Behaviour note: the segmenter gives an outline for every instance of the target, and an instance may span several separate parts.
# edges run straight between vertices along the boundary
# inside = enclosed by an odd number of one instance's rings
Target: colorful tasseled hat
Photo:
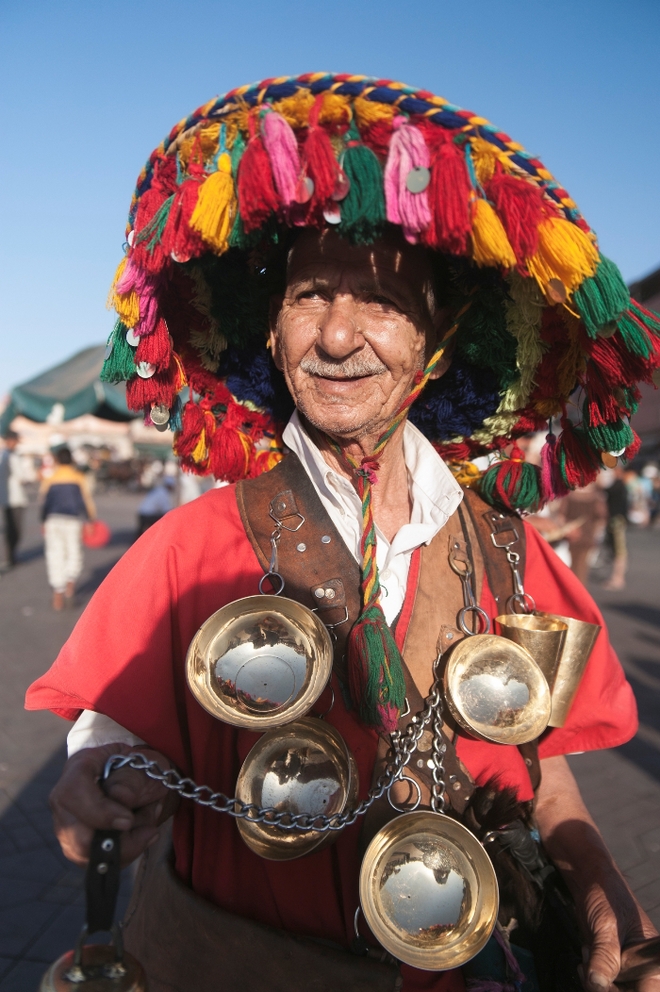
[[[127,382],[128,406],[159,426],[175,430],[175,451],[186,469],[232,482],[264,472],[281,459],[281,435],[293,403],[267,349],[269,297],[283,288],[286,254],[299,227],[332,227],[354,243],[370,242],[390,224],[401,226],[407,240],[430,247],[444,300],[461,316],[451,367],[441,379],[429,382],[411,408],[410,417],[454,468],[460,481],[479,486],[484,499],[515,509],[529,509],[594,479],[602,464],[633,456],[640,442],[628,422],[639,401],[638,382],[657,382],[660,363],[660,321],[632,300],[616,266],[599,253],[596,240],[573,201],[538,160],[485,120],[425,91],[361,76],[312,74],[265,80],[216,98],[179,123],[152,155],[140,175],[130,210],[125,254],[110,295],[119,318],[110,338],[102,378]],[[540,468],[525,463],[516,439],[547,424],[560,416],[561,434],[549,433]],[[471,461],[489,454],[491,465],[479,480]]]

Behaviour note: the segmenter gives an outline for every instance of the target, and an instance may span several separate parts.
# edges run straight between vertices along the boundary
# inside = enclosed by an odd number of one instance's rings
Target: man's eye
[[[317,302],[326,298],[318,290],[309,290],[298,294],[297,297],[297,302]]]
[[[399,308],[392,298],[377,294],[366,296],[366,302],[383,308],[384,309],[388,309],[399,310]]]

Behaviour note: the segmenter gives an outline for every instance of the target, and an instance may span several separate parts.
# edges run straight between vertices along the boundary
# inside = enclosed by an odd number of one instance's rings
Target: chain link
[[[261,807],[212,790],[209,786],[196,784],[192,779],[182,776],[173,768],[164,770],[153,760],[138,752],[127,755],[113,755],[106,762],[102,778],[105,782],[112,772],[124,768],[142,771],[151,779],[159,782],[167,789],[202,806],[235,818],[268,825],[287,831],[304,831],[313,830],[317,832],[340,831],[354,823],[401,778],[428,724],[433,720],[433,810],[440,811],[445,809],[443,756],[446,746],[442,741],[442,698],[440,685],[437,680],[421,714],[414,716],[404,731],[391,734],[394,756],[365,798],[355,807],[333,815],[279,812],[274,807]]]

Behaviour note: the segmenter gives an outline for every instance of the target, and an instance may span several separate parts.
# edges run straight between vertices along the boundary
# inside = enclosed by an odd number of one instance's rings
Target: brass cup
[[[536,614],[510,614],[496,617],[501,635],[517,643],[529,652],[543,673],[551,691],[554,684],[560,657],[566,636],[567,624],[558,618]]]
[[[581,681],[583,674],[601,628],[601,626],[572,618],[546,613],[538,613],[539,616],[562,622],[568,627],[552,690],[552,709],[549,725],[555,727],[563,727]]]
[[[331,675],[333,659],[332,643],[327,630],[314,612],[294,601],[281,596],[261,595],[244,598],[226,605],[206,620],[191,642],[186,659],[186,675],[189,687],[199,703],[216,718],[235,726],[262,731],[291,722],[305,715],[322,693]]]
[[[443,815],[427,811],[404,814],[391,821],[377,833],[367,848],[361,865],[359,885],[360,901],[367,924],[382,946],[396,958],[415,968],[436,971],[458,968],[477,954],[488,941],[496,922],[499,903],[499,890],[494,870],[485,850],[473,834],[457,821]]]
[[[475,737],[496,743],[516,745],[534,740],[546,729],[551,712],[551,696],[545,677],[529,652],[515,642],[490,634],[467,636],[450,651],[444,675],[445,697],[449,708],[457,723]]]
[[[358,791],[358,772],[353,757],[338,731],[326,722],[312,718],[305,718],[281,728],[264,734],[247,755],[237,779],[236,795],[241,801],[293,814],[323,815],[330,816],[339,814],[355,802]],[[330,844],[337,837],[338,831],[287,830],[263,823],[237,818],[237,825],[242,838],[251,850],[267,860],[291,860]]]

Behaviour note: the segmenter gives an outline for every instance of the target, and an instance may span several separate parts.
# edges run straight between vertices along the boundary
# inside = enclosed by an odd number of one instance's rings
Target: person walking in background
[[[67,604],[72,604],[75,588],[75,583],[82,570],[82,517],[92,520],[96,519],[96,510],[89,492],[85,476],[73,466],[71,452],[68,447],[61,447],[55,453],[56,466],[53,473],[42,483],[41,492],[44,498],[41,517],[44,522],[45,552],[48,581],[53,590],[52,607],[59,612]]]
[[[138,528],[137,537],[139,537],[150,527],[173,508],[173,491],[176,485],[176,479],[169,475],[165,475],[160,482],[149,491],[140,504],[138,511]]]
[[[567,524],[574,522],[575,527],[567,532],[571,558],[571,569],[580,581],[586,586],[589,573],[591,555],[597,545],[602,538],[602,533],[608,516],[606,503],[601,490],[594,481],[582,489],[569,492],[561,502],[562,513]]]
[[[16,550],[21,538],[24,509],[28,503],[23,484],[23,474],[21,458],[16,449],[20,440],[19,434],[10,429],[5,436],[5,447],[0,456],[0,505],[3,509],[6,568],[12,568],[16,563]]]
[[[628,521],[629,496],[623,468],[619,465],[614,470],[614,480],[606,490],[606,497],[608,517],[607,530],[607,537],[613,552],[613,562],[611,575],[604,588],[608,590],[622,590],[625,586],[625,577],[627,566],[627,553],[626,532]]]

